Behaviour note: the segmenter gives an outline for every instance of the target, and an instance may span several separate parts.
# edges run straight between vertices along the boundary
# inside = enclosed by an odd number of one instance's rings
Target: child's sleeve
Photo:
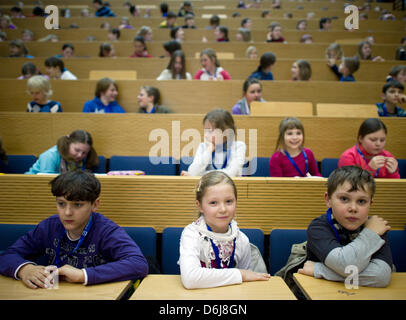
[[[231,158],[226,168],[221,171],[223,171],[231,177],[235,177],[243,175],[242,174],[242,170],[245,161],[246,147],[245,143],[238,141],[237,140],[232,148],[231,154]]]
[[[117,226],[110,228],[106,228],[105,232],[102,235],[100,241],[100,246],[101,254],[110,262],[93,267],[85,268],[87,275],[87,284],[93,284],[109,282],[131,280],[143,278],[148,274],[148,263],[137,244],[129,237],[125,230]]]
[[[192,176],[199,176],[203,175],[206,170],[207,166],[211,163],[212,156],[210,152],[208,152],[206,145],[206,143],[202,142],[204,143],[200,143],[197,150],[192,163],[189,167],[188,169],[188,173]]]
[[[335,63],[332,67],[331,65],[330,68],[339,79],[342,77],[342,73],[339,72],[338,69],[337,65]]]
[[[283,177],[282,162],[282,158],[280,153],[277,152],[272,155],[272,156],[269,163],[269,167],[270,177]]]
[[[238,268],[222,269],[211,269],[202,267],[200,261],[200,241],[198,232],[194,230],[190,227],[186,227],[182,233],[180,244],[180,257],[179,262],[182,282],[185,288],[189,289],[200,288],[206,288],[222,286],[242,283],[242,276]]]
[[[21,237],[11,246],[3,253],[0,256],[0,274],[17,279],[18,279],[17,274],[21,267],[27,264],[37,264],[33,261],[41,256],[44,252],[45,248],[43,243],[41,239],[47,238],[48,236],[44,230],[44,228],[39,225],[33,230],[31,230],[26,234]],[[42,226],[45,225],[43,221]]]
[[[321,178],[321,175],[318,169],[317,162],[312,151],[309,149],[307,149],[306,152],[308,156],[309,162],[309,171],[312,176],[320,176]]]

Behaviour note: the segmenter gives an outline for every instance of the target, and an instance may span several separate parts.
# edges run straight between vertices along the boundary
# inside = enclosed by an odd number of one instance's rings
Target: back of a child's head
[[[398,81],[394,80],[392,80],[390,81],[385,83],[382,89],[382,92],[385,94],[387,90],[391,88],[395,88],[399,89],[403,92],[404,92],[404,88],[403,84]]]
[[[351,75],[352,74],[354,73],[359,69],[360,65],[360,61],[358,57],[356,56],[352,57],[345,57],[343,60],[345,67],[347,67]]]
[[[101,94],[107,91],[111,84],[113,84],[117,90],[118,89],[117,86],[116,82],[113,79],[106,77],[99,80],[96,85],[95,94],[96,97],[100,98]]]
[[[369,172],[357,166],[344,166],[334,170],[330,175],[327,182],[327,192],[330,199],[337,188],[347,182],[350,184],[351,188],[348,192],[351,192],[359,190],[365,191],[369,193],[372,199],[375,192],[375,182],[373,178]]]
[[[169,7],[167,3],[166,2],[162,2],[160,5],[160,9],[162,13],[167,13],[169,9]]]
[[[92,203],[99,197],[101,189],[101,185],[98,179],[91,172],[79,170],[74,170],[59,175],[50,181],[52,194],[56,197],[63,197],[69,201],[88,201]]]
[[[50,81],[46,78],[40,75],[36,75],[31,77],[30,77],[27,82],[27,89],[28,91],[39,90],[41,91],[48,97],[52,95],[52,91]]]
[[[369,134],[382,130],[384,130],[385,134],[387,134],[387,128],[385,124],[378,118],[369,118],[365,120],[364,120],[359,129],[357,137],[362,138]]]
[[[219,16],[215,15],[212,15],[210,19],[210,24],[213,25],[219,25],[220,21],[220,20]]]
[[[206,114],[203,120],[203,124],[207,121],[209,121],[216,129],[220,129],[223,133],[228,129],[231,129],[233,132],[235,136],[236,132],[236,128],[233,117],[232,116],[230,112],[224,109],[214,109]]]
[[[303,146],[304,145],[305,137],[304,127],[300,120],[298,118],[294,117],[286,117],[286,118],[282,120],[279,126],[279,133],[276,145],[275,151],[281,149],[279,148],[284,147],[284,139],[285,133],[287,130],[296,129],[300,130],[302,133],[303,138],[302,145]]]
[[[181,50],[181,46],[180,42],[179,42],[175,40],[169,40],[163,44],[164,49],[170,53],[172,56],[172,53],[178,50]]]
[[[260,67],[261,69],[265,69],[274,64],[275,64],[276,60],[276,57],[274,53],[270,52],[266,52],[262,54],[260,60]]]
[[[62,71],[65,69],[63,60],[53,56],[54,57],[50,57],[45,60],[45,66],[48,67],[57,67]]]
[[[237,190],[234,182],[225,172],[217,170],[213,170],[208,172],[202,176],[198,183],[198,185],[196,189],[196,200],[200,202],[200,204],[206,192],[209,187],[221,184],[228,184],[232,186],[234,193],[236,201],[237,199]]]

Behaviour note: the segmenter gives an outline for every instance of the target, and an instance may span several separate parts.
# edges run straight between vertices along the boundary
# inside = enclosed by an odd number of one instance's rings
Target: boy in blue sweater
[[[406,97],[404,94],[404,88],[403,84],[395,80],[391,80],[393,81],[386,82],[383,87],[382,92],[382,98],[384,102],[375,104],[377,105],[377,109],[379,116],[384,117],[406,117],[406,111],[397,104],[406,103]]]
[[[48,288],[53,275],[51,270],[57,270],[61,280],[79,283],[86,285],[106,282],[130,280],[146,277],[148,270],[148,263],[138,247],[122,228],[96,211],[99,205],[100,183],[90,172],[77,170],[65,173],[58,176],[50,182],[53,195],[56,197],[56,201],[58,214],[41,221],[36,228],[20,238],[0,256],[0,274],[22,280],[28,288]],[[45,265],[36,265],[40,257]]]

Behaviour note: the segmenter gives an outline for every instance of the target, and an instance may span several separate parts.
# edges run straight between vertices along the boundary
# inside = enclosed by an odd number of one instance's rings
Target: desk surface
[[[271,277],[269,281],[264,281],[244,282],[241,284],[221,287],[202,289],[185,289],[181,283],[181,279],[179,275],[148,275],[142,282],[131,297],[130,300],[219,300],[295,300],[296,298],[285,283],[280,277]]]
[[[392,273],[391,281],[388,287],[384,288],[360,287],[357,289],[346,289],[345,284],[340,282],[329,281],[295,273],[293,278],[308,299],[317,300],[406,300],[406,273]]]
[[[23,282],[8,277],[0,276],[0,300],[119,300],[131,285],[131,281],[126,281],[101,284],[85,286],[81,284],[64,282],[59,282],[59,289],[44,289],[40,288],[36,289],[31,289],[25,286]]]

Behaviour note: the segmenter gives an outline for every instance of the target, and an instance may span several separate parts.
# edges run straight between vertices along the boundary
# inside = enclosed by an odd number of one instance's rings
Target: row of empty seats
[[[179,175],[183,170],[187,171],[188,167],[193,162],[193,157],[183,157],[179,160],[171,157],[126,156],[112,156],[109,160],[103,156],[99,156],[99,166],[92,171],[101,174],[111,171],[130,171],[139,170],[148,175]],[[35,162],[37,158],[33,155],[9,155],[7,164],[0,160],[0,172],[12,174],[20,174],[25,173]],[[269,157],[258,157],[250,160],[244,166],[243,175],[257,177],[269,177]],[[333,170],[337,168],[338,158],[323,158],[320,164],[320,172],[322,176],[327,178]],[[406,159],[398,159],[399,171],[401,178],[406,178]]]
[[[180,239],[183,228],[179,227],[170,227],[163,230],[162,237],[158,236],[153,227],[123,227],[129,236],[137,243],[145,257],[152,257],[156,261],[160,261],[161,274],[181,274],[178,263],[179,257],[179,249]],[[292,245],[306,241],[306,229],[275,229],[271,231],[269,238],[264,236],[263,232],[259,229],[241,229],[242,232],[247,235],[251,243],[257,246],[263,258],[269,265],[269,272],[272,276],[285,265],[291,252]],[[406,250],[406,229],[403,230],[392,230],[388,232],[388,237],[390,244],[394,263],[397,272],[406,272],[406,256],[404,253]],[[18,224],[0,224],[0,253],[5,250],[19,238],[30,230],[34,229],[36,225]],[[158,252],[157,248],[161,248],[162,252]]]

